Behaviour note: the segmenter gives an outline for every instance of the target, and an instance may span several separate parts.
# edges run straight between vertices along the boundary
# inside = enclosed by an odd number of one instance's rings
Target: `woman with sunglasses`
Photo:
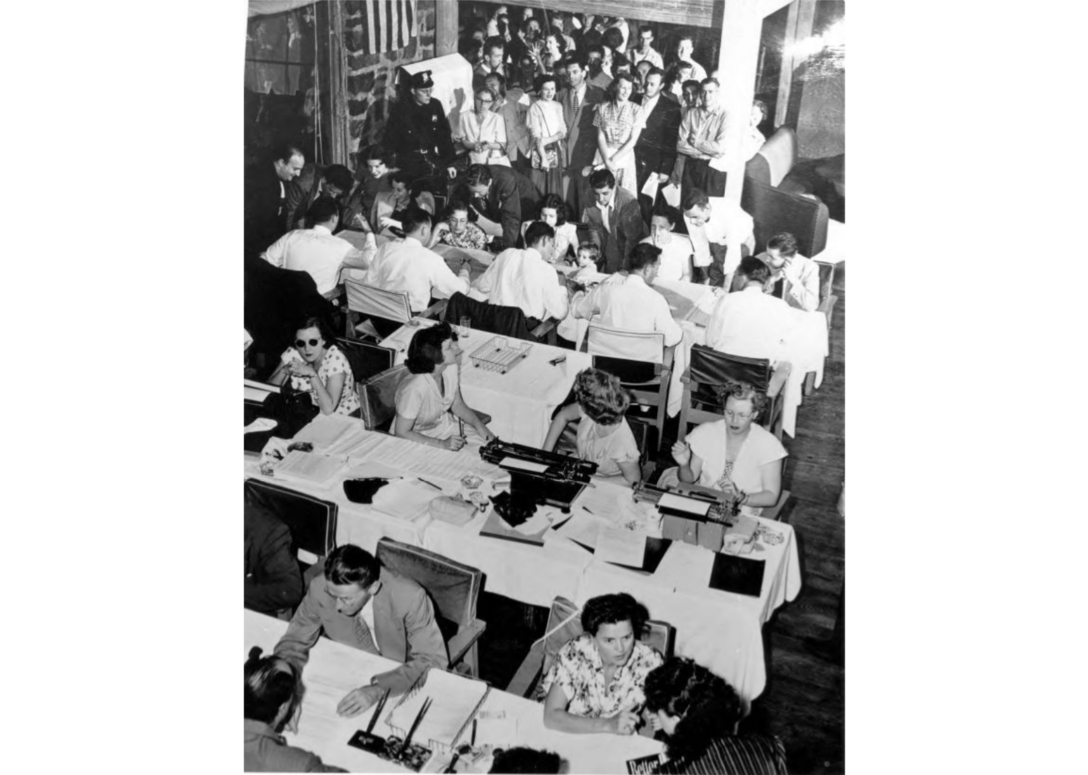
[[[309,392],[312,403],[317,406],[322,414],[351,414],[359,409],[360,405],[355,386],[355,380],[348,360],[335,344],[332,333],[325,321],[317,316],[309,316],[303,320],[296,330],[294,346],[287,349],[281,357],[281,363],[269,380],[271,384],[281,385],[290,377],[291,388],[299,392]]]

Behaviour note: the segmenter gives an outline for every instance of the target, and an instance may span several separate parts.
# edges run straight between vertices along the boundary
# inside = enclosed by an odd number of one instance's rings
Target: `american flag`
[[[386,52],[407,46],[411,38],[417,37],[417,23],[416,0],[358,0],[357,5],[362,7],[362,34],[366,53]]]

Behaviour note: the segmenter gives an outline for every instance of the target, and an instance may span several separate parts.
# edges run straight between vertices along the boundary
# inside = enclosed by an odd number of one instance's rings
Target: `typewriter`
[[[737,500],[720,491],[698,485],[681,483],[671,487],[666,487],[640,482],[633,485],[633,499],[637,502],[649,502],[655,504],[662,515],[662,537],[682,541],[717,551],[722,548],[726,527],[734,524],[740,511]]]
[[[572,503],[584,489],[597,469],[597,464],[572,456],[494,439],[480,449],[480,457],[512,474],[509,498],[493,500],[502,517],[512,525],[517,526],[530,516],[540,504],[555,506],[565,513],[569,513]]]

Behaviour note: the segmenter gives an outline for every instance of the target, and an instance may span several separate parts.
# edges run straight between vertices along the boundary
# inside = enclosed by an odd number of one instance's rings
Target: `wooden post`
[[[728,129],[725,146],[725,155],[728,162],[725,198],[730,205],[740,206],[746,161],[744,157],[744,147],[750,120],[763,18],[759,0],[725,0],[722,23],[718,65],[721,104],[726,112]],[[736,263],[741,241],[732,237],[727,245],[729,262]]]
[[[793,0],[789,8],[783,48],[783,55],[776,104],[774,127],[777,128],[786,123],[794,70],[799,63],[793,53],[797,42],[802,41],[811,36],[814,21],[816,0]]]
[[[332,92],[331,153],[333,163],[343,164],[350,167],[350,120],[347,105],[347,85],[345,55],[341,40],[344,33],[344,22],[342,4],[338,2],[328,3],[330,10],[328,30],[329,88]]]
[[[435,55],[439,57],[457,53],[458,47],[459,21],[459,0],[436,0],[436,28]]]

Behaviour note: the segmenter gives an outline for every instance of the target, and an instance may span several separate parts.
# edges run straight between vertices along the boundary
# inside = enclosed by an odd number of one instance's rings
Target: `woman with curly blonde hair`
[[[640,480],[639,452],[634,436],[625,418],[625,414],[630,405],[630,396],[617,377],[599,369],[589,368],[579,373],[574,382],[575,402],[561,409],[553,419],[543,447],[547,451],[553,451],[567,423],[578,420],[577,451],[579,457],[599,464],[597,474],[603,476],[623,476],[626,482],[633,484]]]

